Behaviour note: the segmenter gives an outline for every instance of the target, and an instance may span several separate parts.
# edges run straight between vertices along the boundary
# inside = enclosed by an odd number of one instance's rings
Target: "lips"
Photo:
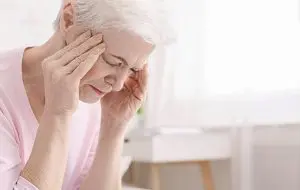
[[[97,94],[101,96],[105,94],[105,93],[101,91],[95,87],[91,85],[90,86]]]

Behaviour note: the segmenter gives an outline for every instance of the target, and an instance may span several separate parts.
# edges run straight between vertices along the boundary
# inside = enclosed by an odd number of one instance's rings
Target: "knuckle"
[[[45,58],[42,62],[42,64],[49,62],[50,58],[51,57],[49,57]]]
[[[72,55],[72,51],[70,52],[65,53],[62,57],[62,59],[69,59]]]
[[[83,61],[81,57],[78,57],[76,58],[72,61],[68,64],[72,66],[72,67],[76,67]]]
[[[86,57],[87,56],[84,55],[80,56],[76,58],[78,63],[84,62],[86,58]]]
[[[82,51],[83,48],[79,46],[80,47],[78,47],[73,50],[73,54],[75,54],[76,56],[80,56],[78,55],[82,54],[83,50]]]
[[[69,44],[63,48],[63,49],[58,53],[63,54],[71,50],[72,46],[73,45]]]
[[[79,57],[76,58],[69,64],[73,66],[71,67],[75,66],[74,67],[80,63],[81,62]]]
[[[62,55],[65,54],[65,51],[59,51],[57,54],[58,57],[64,56]]]
[[[85,33],[81,36],[80,35],[81,39],[78,40],[86,40],[90,38],[91,36],[91,32],[89,31]]]

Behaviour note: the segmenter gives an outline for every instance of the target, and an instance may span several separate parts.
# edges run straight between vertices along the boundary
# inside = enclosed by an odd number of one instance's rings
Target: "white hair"
[[[142,37],[147,41],[156,45],[168,43],[173,40],[174,32],[168,19],[169,15],[164,0],[75,0],[75,20],[76,24],[98,31],[109,28],[115,28],[121,30],[128,30]],[[54,23],[54,27],[57,31],[59,27],[60,13],[59,13]]]

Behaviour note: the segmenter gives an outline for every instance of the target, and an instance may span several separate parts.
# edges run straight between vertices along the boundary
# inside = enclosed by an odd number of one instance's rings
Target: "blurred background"
[[[300,184],[300,63],[300,6],[298,0],[198,0],[169,0],[168,4],[172,12],[170,16],[176,33],[176,42],[164,47],[159,47],[150,59],[150,75],[148,99],[138,113],[128,134],[129,141],[124,150],[124,158],[128,158],[124,167],[125,174],[124,181],[138,187],[157,190],[300,190]],[[39,45],[49,38],[53,32],[52,26],[60,7],[60,0],[47,1],[43,0],[0,0],[0,19],[2,23],[0,33],[0,51],[22,46]]]

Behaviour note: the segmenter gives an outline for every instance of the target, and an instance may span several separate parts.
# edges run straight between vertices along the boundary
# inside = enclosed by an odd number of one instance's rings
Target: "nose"
[[[115,73],[115,76],[111,77],[106,80],[108,82],[112,85],[112,90],[115,91],[119,91],[123,88],[124,84],[128,77],[128,71],[125,69],[121,69]]]

